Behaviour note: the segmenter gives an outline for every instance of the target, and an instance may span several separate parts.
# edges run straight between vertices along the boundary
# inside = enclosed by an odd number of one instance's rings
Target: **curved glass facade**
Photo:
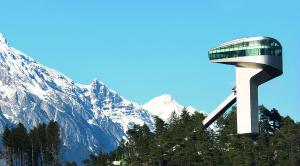
[[[238,42],[226,45],[227,46],[221,46],[211,50],[208,52],[210,60],[226,58],[239,57],[248,56],[265,55],[278,56],[282,56],[282,48],[279,42],[274,39],[270,38],[266,38],[264,39],[245,42]]]

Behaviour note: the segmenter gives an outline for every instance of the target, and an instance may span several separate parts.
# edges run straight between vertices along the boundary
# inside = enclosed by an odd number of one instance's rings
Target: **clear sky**
[[[149,1],[133,0],[111,0],[107,1],[95,0],[76,1],[72,0],[30,0],[26,1],[8,0],[1,0],[0,15],[0,32],[5,35],[11,46],[18,48],[46,66],[54,68],[68,76],[78,83],[89,84],[94,78],[98,78],[127,99],[143,104],[152,98],[166,93],[171,95],[180,103],[184,105],[191,105],[199,109],[210,112],[229,95],[235,80],[235,71],[233,66],[213,64],[208,61],[207,50],[221,43],[235,38],[251,36],[270,36],[279,40],[283,46],[284,74],[277,78],[261,86],[259,90],[259,102],[269,108],[275,107],[284,115],[289,115],[300,122],[300,115],[299,103],[300,95],[300,54],[300,0],[264,0],[238,0],[234,1],[214,0],[205,1],[195,0],[153,0]]]

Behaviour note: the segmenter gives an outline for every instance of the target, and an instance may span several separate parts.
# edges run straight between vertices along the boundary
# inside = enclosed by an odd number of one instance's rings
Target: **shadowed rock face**
[[[95,79],[91,85],[79,85],[64,75],[52,69],[45,67],[23,53],[9,46],[5,38],[0,33],[0,130],[2,131],[5,125],[13,126],[20,122],[24,124],[28,129],[40,123],[46,123],[52,120],[58,121],[61,127],[63,150],[64,159],[79,162],[88,157],[89,153],[93,153],[97,152],[101,149],[107,151],[113,150],[121,139],[125,137],[126,130],[134,124],[142,124],[146,123],[152,130],[154,126],[152,114],[137,104],[129,101],[120,96],[115,92],[109,89],[102,83]]]
[[[8,45],[7,41],[3,35],[3,34],[0,33],[0,43],[3,44]]]

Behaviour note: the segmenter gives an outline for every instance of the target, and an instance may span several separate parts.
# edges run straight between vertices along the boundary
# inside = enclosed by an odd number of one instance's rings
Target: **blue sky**
[[[98,78],[127,99],[143,104],[152,98],[166,93],[170,94],[180,103],[193,106],[204,111],[210,112],[229,94],[235,80],[235,72],[234,67],[220,64],[213,64],[208,61],[207,50],[221,43],[236,38],[248,36],[270,36],[279,40],[283,46],[284,74],[277,78],[261,86],[259,90],[259,102],[269,108],[277,108],[281,114],[290,116],[300,121],[299,103],[300,95],[299,55],[300,43],[300,1],[258,0],[244,1],[240,0],[232,1],[213,0],[205,1],[188,0],[184,1],[168,0],[163,1],[155,0],[148,1],[132,0],[123,1],[119,0],[102,1],[98,0],[73,1],[69,0],[33,1],[11,1],[1,1],[0,30],[7,38],[11,46],[18,48],[46,66],[54,68],[68,76],[78,83],[89,84],[94,78]]]

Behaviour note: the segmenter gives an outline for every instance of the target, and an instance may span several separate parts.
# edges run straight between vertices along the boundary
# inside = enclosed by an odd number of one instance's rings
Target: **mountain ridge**
[[[4,37],[0,32],[0,131],[5,125],[13,126],[20,122],[24,124],[28,130],[40,123],[47,123],[51,120],[57,121],[61,127],[62,148],[64,153],[63,158],[70,161],[74,160],[78,162],[88,157],[89,153],[96,153],[100,150],[107,152],[116,148],[120,140],[126,139],[126,131],[135,124],[143,125],[147,124],[151,130],[154,130],[154,122],[153,113],[137,103],[127,100],[114,91],[108,88],[103,82],[94,79],[90,85],[77,84],[73,80],[61,73],[55,70],[42,65],[26,54],[10,46]]]
[[[0,129],[3,130],[4,125],[15,125],[21,121],[27,129],[31,128],[39,123],[47,123],[51,120],[57,120],[61,126],[62,134],[62,142],[64,153],[64,158],[67,160],[77,159],[77,162],[88,157],[89,153],[96,153],[101,149],[107,152],[115,148],[120,140],[124,138],[126,130],[131,126],[135,124],[146,124],[151,128],[155,127],[152,115],[148,111],[144,110],[137,104],[127,100],[108,88],[108,87],[99,81],[95,80],[89,85],[82,86],[78,85],[72,80],[63,74],[40,64],[33,59],[22,52],[8,45],[6,39],[0,35],[0,97]]]

